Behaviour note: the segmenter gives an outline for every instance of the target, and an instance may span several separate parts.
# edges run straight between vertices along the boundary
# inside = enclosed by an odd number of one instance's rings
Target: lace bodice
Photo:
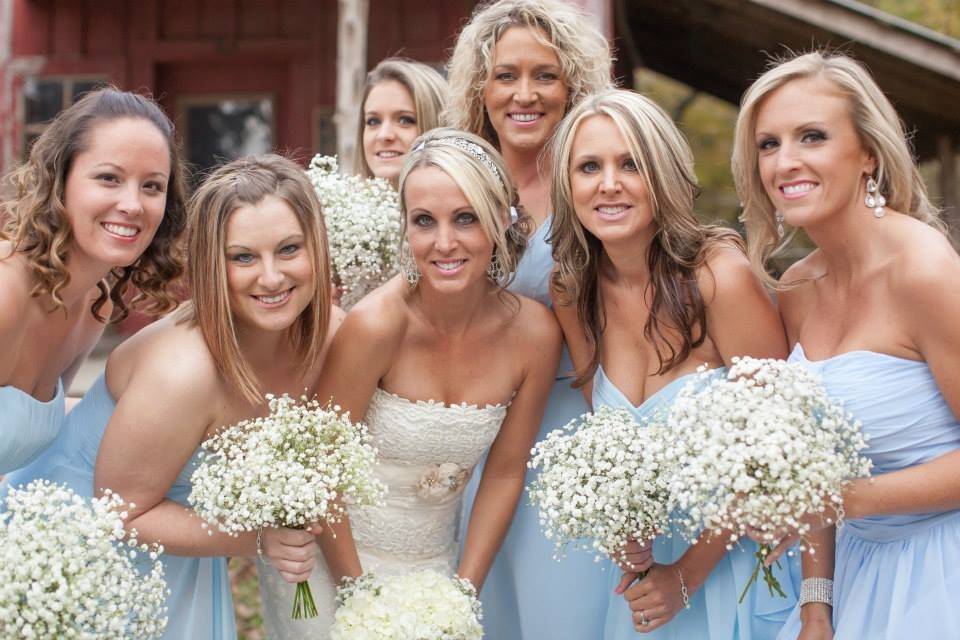
[[[377,476],[389,487],[384,506],[351,509],[350,514],[354,537],[361,553],[408,559],[423,559],[445,554],[452,548],[457,537],[457,525],[463,489],[473,468],[496,437],[508,408],[503,405],[447,405],[437,402],[411,401],[378,388],[371,399],[364,421],[369,427],[378,451]]]

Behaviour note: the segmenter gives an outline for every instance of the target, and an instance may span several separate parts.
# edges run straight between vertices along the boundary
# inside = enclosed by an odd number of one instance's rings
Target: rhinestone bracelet
[[[801,584],[800,596],[799,601],[800,606],[809,603],[821,603],[833,606],[833,587],[834,583],[833,579],[818,577],[804,579]]]

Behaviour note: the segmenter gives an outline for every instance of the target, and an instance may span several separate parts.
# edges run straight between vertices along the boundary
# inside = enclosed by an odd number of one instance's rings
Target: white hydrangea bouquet
[[[376,178],[368,179],[354,175],[345,176],[339,173],[337,158],[317,154],[310,163],[307,174],[317,193],[324,215],[330,245],[329,249],[335,282],[342,290],[340,301],[343,308],[347,310],[368,293],[385,282],[397,273],[401,222],[398,194],[386,180]]]
[[[205,441],[200,464],[192,475],[192,489],[189,500],[196,513],[205,521],[232,535],[273,527],[304,528],[320,522],[332,523],[341,520],[348,505],[377,505],[385,493],[385,487],[373,474],[377,454],[364,424],[351,422],[348,413],[341,412],[339,407],[325,408],[316,401],[303,398],[298,402],[286,395],[279,398],[268,394],[269,416],[241,422]],[[308,582],[297,584],[292,614],[294,618],[315,617],[317,612]]]
[[[639,425],[627,410],[601,407],[595,413],[587,414],[550,434],[533,449],[530,467],[542,469],[529,489],[531,501],[539,507],[539,519],[547,537],[554,540],[559,554],[567,544],[588,549],[587,539],[595,551],[620,561],[623,547],[630,540],[645,541],[669,532],[671,508],[670,484],[673,462],[672,443],[662,422],[654,421]]]
[[[818,376],[800,365],[769,359],[735,358],[726,376],[720,377],[704,371],[677,396],[669,415],[669,425],[678,439],[678,462],[671,489],[680,512],[685,514],[681,523],[692,535],[701,529],[730,536],[728,548],[751,530],[768,542],[757,552],[757,566],[740,597],[741,601],[761,570],[770,592],[785,596],[771,568],[762,563],[772,544],[787,530],[796,531],[802,537],[811,531],[803,516],[820,513],[828,520],[834,512],[842,519],[842,489],[849,479],[869,475],[871,464],[861,453],[867,445],[858,423],[828,396]]]
[[[25,487],[10,489],[6,499],[6,511],[0,514],[0,638],[93,638],[105,640],[160,637],[167,624],[166,596],[168,592],[158,546],[138,545],[135,532],[124,531],[125,504],[118,495],[110,493],[100,498],[85,500],[66,487],[37,479]]]
[[[382,577],[367,573],[353,581],[348,580],[338,589],[337,600],[338,606],[331,632],[331,640],[479,640],[483,637],[481,608],[475,589],[469,581],[457,577],[451,578],[432,570],[422,570],[402,575]]]

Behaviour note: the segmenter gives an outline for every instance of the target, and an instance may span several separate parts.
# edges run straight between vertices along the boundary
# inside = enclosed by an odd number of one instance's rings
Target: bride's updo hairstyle
[[[302,228],[314,278],[314,295],[288,332],[299,361],[295,365],[305,371],[319,360],[330,322],[331,300],[331,278],[326,230],[319,201],[302,168],[292,161],[274,153],[242,158],[216,168],[195,192],[189,203],[186,235],[188,260],[186,274],[192,300],[179,311],[179,321],[198,326],[218,368],[232,386],[250,402],[256,404],[264,400],[257,378],[241,351],[231,308],[226,262],[227,228],[231,214],[242,206],[255,206],[268,196],[279,198],[292,209]]]
[[[450,128],[438,128],[421,135],[414,142],[401,171],[399,181],[402,221],[402,238],[401,255],[410,250],[406,246],[407,209],[404,189],[406,181],[411,173],[422,167],[437,167],[453,179],[476,214],[483,230],[493,245],[492,260],[498,260],[503,277],[495,283],[503,289],[510,283],[526,245],[529,221],[518,209],[518,192],[499,153],[487,142],[478,136]]]
[[[552,166],[551,202],[554,214],[549,234],[556,268],[550,283],[562,304],[575,305],[593,352],[588,367],[579,373],[574,386],[583,385],[592,378],[599,361],[598,345],[605,322],[598,287],[603,246],[599,239],[587,230],[580,221],[575,210],[571,188],[572,161],[576,133],[586,119],[597,116],[608,117],[618,129],[630,152],[633,162],[644,179],[649,196],[655,230],[647,256],[650,279],[650,311],[643,334],[655,347],[659,362],[658,375],[685,361],[692,350],[702,344],[706,336],[706,306],[697,283],[697,270],[704,264],[708,250],[719,242],[743,248],[741,238],[734,231],[715,225],[703,225],[694,214],[694,203],[698,190],[692,153],[686,140],[670,117],[654,102],[635,92],[624,90],[609,90],[585,99],[573,108],[559,125],[548,147]]]
[[[784,60],[774,60],[770,68],[749,87],[742,97],[735,129],[732,157],[732,171],[737,191],[743,206],[742,218],[747,232],[749,259],[755,271],[771,287],[782,288],[793,283],[779,284],[767,273],[766,262],[793,237],[790,233],[780,240],[775,219],[775,207],[766,192],[759,173],[758,148],[755,136],[758,113],[765,99],[775,91],[794,80],[824,78],[835,87],[837,94],[847,99],[852,122],[863,146],[875,159],[877,167],[875,176],[879,189],[892,209],[911,216],[945,233],[946,229],[937,209],[929,200],[924,182],[915,164],[904,125],[890,101],[864,66],[846,54],[823,51],[815,51]]]

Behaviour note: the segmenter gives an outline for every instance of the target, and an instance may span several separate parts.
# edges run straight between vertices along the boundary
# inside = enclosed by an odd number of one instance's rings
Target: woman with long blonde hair
[[[675,397],[702,364],[723,372],[734,357],[781,358],[786,354],[785,337],[772,304],[758,278],[752,274],[739,236],[729,229],[701,224],[693,211],[697,186],[691,150],[671,119],[652,101],[631,91],[613,90],[586,98],[564,118],[552,143],[553,191],[553,252],[557,267],[552,280],[555,308],[576,368],[578,386],[582,385],[595,410],[603,405],[628,410],[639,422],[667,410]],[[727,537],[705,535],[691,546],[679,535],[657,537],[651,548],[631,542],[621,572],[611,563],[606,593],[611,595],[601,636],[606,640],[622,640],[643,634],[658,639],[749,640],[773,639],[796,600],[771,596],[765,588],[752,587],[741,603],[736,599],[754,569],[757,544],[747,539],[726,552]],[[779,579],[790,594],[791,577],[782,574]]]
[[[563,115],[584,96],[611,86],[611,54],[605,38],[573,4],[558,0],[507,0],[481,3],[460,34],[448,64],[450,100],[445,122],[479,135],[498,148],[519,191],[519,202],[536,227],[510,290],[550,305],[548,281],[552,266],[548,236],[550,228],[549,191],[549,162],[540,156]],[[553,544],[542,535],[536,510],[524,495],[481,598],[484,606],[484,629],[489,636],[503,639],[552,637],[561,640],[593,637],[602,621],[606,600],[601,591],[607,577],[588,552],[570,552],[564,563],[555,562]],[[537,440],[585,412],[587,407],[579,393],[570,387],[572,364],[564,351]],[[478,475],[468,488],[466,514],[470,512]],[[531,470],[526,477],[527,487],[536,477]]]
[[[328,343],[342,315],[331,307],[325,232],[315,193],[300,166],[279,156],[268,155],[239,159],[214,171],[192,197],[187,220],[187,278],[191,299],[180,310],[139,331],[111,353],[104,373],[68,417],[59,439],[36,461],[7,478],[11,486],[42,478],[69,485],[77,494],[88,497],[110,489],[131,504],[125,525],[137,531],[140,542],[162,544],[169,624],[162,638],[230,640],[236,635],[226,556],[252,556],[261,549],[271,562],[262,572],[296,582],[305,579],[313,567],[315,542],[310,532],[276,528],[234,537],[205,527],[186,504],[201,444],[221,428],[267,413],[265,393],[298,395],[314,384]]]
[[[735,137],[733,169],[747,224],[751,258],[759,275],[768,278],[767,259],[790,239],[783,231],[802,228],[817,247],[785,272],[778,282],[780,313],[793,349],[789,359],[820,373],[828,391],[860,422],[869,439],[866,454],[874,462],[873,479],[852,481],[843,495],[844,526],[834,529],[820,513],[808,516],[818,554],[804,557],[800,603],[781,638],[909,638],[919,640],[960,636],[960,617],[956,605],[960,573],[943,569],[960,563],[960,378],[956,364],[960,354],[960,296],[954,284],[960,279],[960,258],[952,247],[913,160],[905,129],[893,107],[864,66],[846,55],[814,51],[776,64],[760,77],[743,96]]]

